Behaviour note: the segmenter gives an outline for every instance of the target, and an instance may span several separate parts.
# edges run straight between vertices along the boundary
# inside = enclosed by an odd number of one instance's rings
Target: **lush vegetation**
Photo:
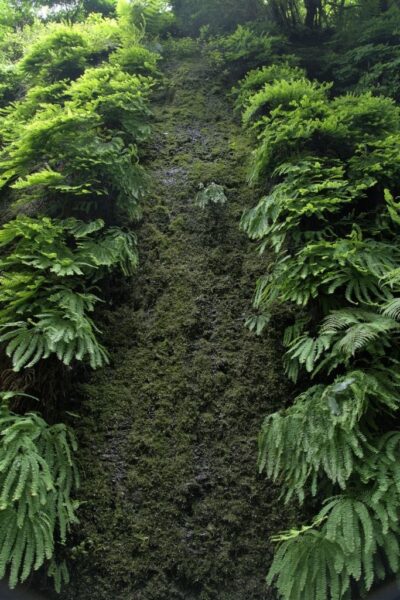
[[[79,504],[70,497],[79,482],[74,457],[76,443],[74,435],[62,424],[49,426],[37,413],[27,413],[22,416],[10,411],[8,404],[17,393],[2,393],[0,416],[1,445],[0,450],[0,529],[1,533],[0,574],[2,578],[9,569],[9,587],[14,587],[18,581],[26,581],[33,570],[39,569],[45,562],[49,561],[49,573],[54,577],[56,589],[60,590],[61,584],[68,579],[68,571],[65,562],[57,563],[54,557],[56,541],[65,544],[67,535],[72,524],[77,523],[76,511]]]
[[[346,600],[367,593],[378,581],[400,569],[399,409],[400,255],[400,107],[400,6],[396,0],[333,1],[323,0],[172,0],[73,0],[64,2],[18,1],[0,3],[0,211],[0,340],[3,388],[0,410],[0,578],[8,575],[11,588],[45,565],[58,591],[69,575],[59,551],[78,516],[76,442],[70,427],[52,421],[68,420],[63,403],[54,409],[54,400],[65,396],[61,382],[38,404],[50,423],[32,409],[36,389],[45,389],[49,371],[78,374],[107,365],[111,356],[102,339],[99,314],[115,278],[135,275],[139,253],[135,231],[148,181],[142,162],[143,148],[151,136],[150,96],[161,77],[165,56],[175,61],[196,55],[232,89],[226,109],[240,115],[254,146],[248,182],[263,192],[257,205],[244,212],[240,227],[259,244],[263,274],[257,282],[253,315],[247,320],[249,328],[261,336],[284,306],[287,323],[282,339],[285,350],[283,369],[293,385],[293,397],[282,398],[280,410],[265,417],[259,438],[259,469],[280,488],[284,502],[302,506],[303,521],[273,538],[278,547],[267,580],[283,600]],[[210,174],[201,185],[193,204],[205,211],[229,204],[229,192]]]
[[[89,316],[100,298],[93,293],[94,284],[101,276],[101,268],[109,269],[119,266],[124,274],[130,275],[137,261],[135,240],[132,234],[113,227],[108,228],[106,234],[97,238],[92,235],[104,227],[104,222],[98,220],[85,223],[72,218],[62,221],[44,217],[37,219],[20,216],[5,225],[0,232],[0,245],[12,248],[0,263],[2,271],[0,300],[2,304],[0,341],[7,342],[6,354],[11,357],[14,370],[30,367],[54,353],[65,365],[70,365],[72,361],[88,359],[92,368],[101,367],[107,360],[107,355],[97,336],[98,329]]]
[[[304,390],[290,405],[266,418],[260,435],[259,468],[280,485],[286,503],[296,497],[302,505],[314,496],[319,509],[310,523],[275,537],[280,544],[268,577],[285,600],[307,598],[340,600],[353,597],[356,587],[362,594],[389,572],[397,573],[399,565],[398,518],[400,503],[397,471],[399,434],[397,425],[398,401],[399,262],[398,243],[400,216],[397,198],[399,187],[400,110],[392,99],[372,93],[381,90],[364,76],[359,80],[353,53],[349,50],[340,60],[356,69],[350,77],[355,89],[369,89],[365,93],[333,95],[332,85],[311,80],[297,68],[272,66],[251,72],[239,87],[238,104],[243,106],[243,123],[258,135],[249,179],[265,183],[266,195],[242,218],[242,226],[253,239],[260,241],[260,253],[268,255],[268,272],[258,280],[254,306],[261,312],[248,323],[260,332],[274,315],[274,307],[283,303],[293,307],[293,320],[284,333],[285,365],[288,377]],[[391,11],[369,24],[369,31],[388,24],[383,33],[390,38],[395,19]],[[382,89],[396,96],[394,80],[391,90],[382,81]],[[338,77],[334,84],[345,88],[345,77]]]
[[[76,23],[34,21],[38,5],[27,3],[10,9],[10,22],[5,24],[2,46],[4,64],[1,90],[3,109],[1,126],[0,181],[3,222],[0,232],[0,339],[4,360],[10,362],[16,376],[7,378],[13,389],[26,389],[25,370],[33,371],[30,388],[36,388],[41,377],[46,381],[46,369],[54,368],[52,356],[68,370],[81,361],[96,369],[108,362],[108,354],[101,342],[101,332],[96,322],[96,306],[104,301],[103,282],[115,269],[128,278],[135,270],[138,258],[136,239],[132,224],[141,214],[140,204],[145,184],[144,172],[140,164],[140,146],[149,134],[149,99],[158,57],[142,45],[147,18],[132,14],[131,6],[120,2],[118,21],[97,14],[82,22],[79,17],[89,7],[76,3],[62,8],[73,12]],[[64,425],[48,425],[39,414],[23,411],[24,399],[28,409],[33,400],[16,392],[4,392],[1,418],[0,577],[8,573],[10,587],[26,579],[45,562],[58,590],[68,575],[66,564],[57,562],[57,545],[65,544],[70,525],[77,522],[75,496],[79,481],[75,460],[76,442],[70,430]],[[61,19],[60,10],[55,6],[56,22]],[[15,29],[24,23],[23,35]],[[16,413],[9,408],[9,402],[16,405]]]

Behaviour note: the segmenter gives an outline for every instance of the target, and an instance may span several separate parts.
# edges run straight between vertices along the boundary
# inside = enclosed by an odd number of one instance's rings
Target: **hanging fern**
[[[350,308],[336,311],[331,311],[322,323],[319,334],[316,338],[305,334],[291,340],[287,345],[289,347],[285,357],[286,369],[289,376],[295,382],[303,365],[312,376],[323,370],[331,372],[341,364],[348,366],[353,358],[361,352],[367,353],[372,357],[384,356],[386,349],[390,347],[393,334],[400,330],[399,322],[387,315],[387,307],[382,315],[370,311]],[[387,305],[391,311],[395,301],[391,300]]]
[[[277,551],[267,580],[269,584],[275,583],[281,597],[293,600],[303,600],[308,597],[317,600],[351,600],[349,585],[349,578],[346,568],[345,558],[339,545],[329,540],[322,534],[313,530],[303,533],[298,537],[283,542]]]
[[[378,414],[381,410],[394,411],[399,407],[397,390],[400,383],[399,377],[389,371],[381,373],[377,371],[371,372],[351,371],[328,386],[318,385],[311,388],[299,396],[291,407],[266,418],[259,438],[259,468],[275,481],[279,482],[287,500],[296,495],[303,502],[307,493],[317,494],[322,476],[342,489],[346,489],[347,482],[357,468],[358,460],[362,462],[371,449],[368,443],[368,429],[365,421],[367,414]]]
[[[138,253],[131,222],[140,217],[145,178],[139,159],[141,144],[149,137],[149,98],[154,82],[150,74],[157,75],[158,55],[141,45],[144,29],[155,35],[171,15],[166,2],[155,0],[125,3],[119,21],[96,16],[81,23],[43,23],[22,34],[21,49],[11,70],[18,78],[19,87],[13,102],[3,108],[0,126],[0,186],[4,211],[0,235],[0,348],[11,360],[14,371],[35,367],[51,356],[69,367],[76,361],[85,361],[94,369],[108,363],[108,353],[101,343],[94,312],[102,299],[102,282],[111,271],[118,270],[127,278],[137,270]],[[73,434],[63,425],[48,426],[37,413],[13,414],[4,402],[0,407],[0,579],[7,575],[12,588],[45,564],[57,590],[69,579],[66,564],[56,560],[56,547],[64,542],[71,527],[76,521],[77,503],[71,498],[79,480],[74,458],[76,443]],[[8,393],[1,396],[4,401],[14,396]],[[33,371],[33,377],[46,369]]]
[[[359,583],[362,591],[368,592],[376,580],[384,579],[385,573],[384,563],[387,561],[392,571],[397,572],[399,565],[399,548],[398,538],[400,531],[397,521],[391,520],[389,524],[385,518],[385,507],[373,504],[367,494],[360,499],[343,495],[329,500],[317,516],[311,526],[285,533],[275,538],[280,544],[268,577],[269,584],[275,582],[281,596],[298,600],[309,598],[324,600],[351,600],[353,582]]]
[[[304,74],[282,70],[281,80],[269,78],[267,69],[244,80],[239,96],[244,103],[244,121],[259,133],[250,179],[256,180],[268,175],[271,191],[242,216],[242,228],[260,244],[260,252],[272,250],[269,270],[257,282],[255,306],[266,325],[276,303],[295,305],[298,314],[284,335],[286,373],[295,382],[302,375],[318,378],[319,383],[301,393],[288,408],[266,417],[259,439],[259,469],[280,486],[286,503],[296,497],[301,504],[310,496],[326,500],[312,522],[275,537],[279,544],[268,578],[284,600],[351,600],[355,588],[361,595],[388,572],[397,573],[399,567],[400,453],[400,433],[387,430],[399,410],[399,378],[400,256],[399,249],[400,208],[394,192],[399,182],[398,151],[400,141],[399,108],[389,99],[368,94],[328,99],[328,87],[308,82]]]
[[[0,411],[0,579],[8,574],[10,588],[15,587],[17,583],[25,581],[34,570],[38,570],[46,561],[50,561],[54,555],[56,542],[65,543],[67,534],[72,524],[77,523],[76,510],[79,504],[71,497],[79,482],[74,455],[77,448],[74,436],[64,425],[49,426],[38,414],[28,413],[22,416],[12,413],[5,402],[16,394],[2,393],[2,402]]]
[[[109,269],[119,267],[125,275],[131,275],[137,265],[137,257],[135,236],[116,227],[110,228],[103,234],[104,223],[100,220],[85,223],[71,218],[65,221],[53,220],[48,218],[36,219],[21,216],[0,228],[0,245],[11,250],[0,259],[0,267],[2,271],[0,293],[0,340],[5,346],[5,351],[11,359],[15,371],[32,366],[53,354],[67,366],[74,360],[88,360],[92,368],[97,368],[108,362],[107,353],[98,340],[98,329],[90,317],[100,299],[92,290],[94,284]]]

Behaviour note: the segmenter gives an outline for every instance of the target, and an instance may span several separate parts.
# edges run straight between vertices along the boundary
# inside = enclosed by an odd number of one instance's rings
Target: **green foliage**
[[[399,441],[398,433],[386,437],[383,444],[375,450],[384,454],[380,462],[385,462],[385,473],[376,473],[378,478],[372,490],[365,488],[359,496],[349,495],[340,495],[327,500],[325,505],[310,526],[284,533],[276,538],[280,544],[268,577],[269,584],[275,582],[281,596],[298,600],[304,596],[332,600],[349,600],[353,597],[350,584],[351,580],[362,581],[361,593],[369,591],[375,582],[384,579],[387,566],[396,574],[399,567],[399,529],[397,515],[399,507],[399,490],[396,482],[397,458],[392,455]],[[287,577],[288,572],[294,577]]]
[[[160,57],[156,54],[146,48],[139,46],[125,46],[118,49],[114,54],[110,56],[110,60],[111,64],[117,64],[127,73],[134,75],[155,75],[157,72],[157,64]]]
[[[345,20],[341,24],[336,33],[330,50],[327,54],[325,71],[334,78],[338,89],[352,89],[358,91],[369,91],[390,96],[398,100],[400,99],[400,79],[398,74],[400,61],[400,31],[398,25],[400,17],[400,6],[395,2],[391,2],[388,10],[380,12],[376,4],[367,11],[363,5],[355,5],[349,10]]]
[[[110,17],[115,15],[116,4],[115,0],[65,0],[61,3],[56,0],[52,2],[46,1],[46,9],[41,14],[41,18],[47,22],[52,21],[57,21],[80,22],[94,14],[98,14],[106,17]]]
[[[259,33],[248,26],[239,25],[233,33],[225,36],[212,37],[207,41],[205,49],[207,56],[218,66],[227,68],[236,79],[240,78],[251,69],[257,68],[260,64],[270,64],[279,60],[285,53],[287,49],[287,43],[284,37],[265,33]]]
[[[303,158],[310,156],[327,157],[332,154],[343,160],[352,159],[352,163],[357,163],[357,154],[362,151],[364,144],[380,144],[390,135],[398,137],[399,109],[392,100],[382,97],[375,97],[368,93],[358,97],[350,94],[338,98],[330,102],[327,95],[330,86],[299,81],[284,81],[274,82],[255,95],[255,107],[248,112],[248,121],[259,106],[268,108],[268,101],[275,109],[269,114],[256,121],[253,125],[260,133],[260,142],[255,152],[252,175],[253,179],[260,178],[263,174],[281,166],[282,162],[299,155]],[[325,151],[329,147],[330,153]]]
[[[88,46],[83,35],[74,31],[69,26],[61,26],[55,31],[37,41],[23,58],[20,63],[20,68],[32,81],[36,81],[50,83],[63,79],[74,79],[83,73],[86,66],[89,52]]]
[[[12,101],[18,93],[18,89],[20,85],[20,78],[14,65],[9,65],[1,65],[0,70],[0,106],[2,107],[6,105]]]
[[[169,2],[166,0],[118,0],[117,9],[120,19],[121,26],[125,29],[125,35],[133,35],[140,38],[144,34],[151,38],[160,34],[170,26],[174,19],[173,15],[169,8]]]
[[[68,92],[72,104],[90,114],[95,114],[101,117],[103,127],[109,130],[121,128],[128,134],[131,141],[141,142],[149,136],[149,127],[145,119],[151,115],[147,105],[147,101],[152,81],[139,75],[130,75],[116,66],[106,65],[91,69],[88,69],[80,79],[72,83]],[[66,108],[72,108],[68,103]]]
[[[10,250],[1,260],[0,316],[1,342],[6,344],[6,354],[12,358],[14,371],[31,366],[53,354],[67,366],[74,360],[88,359],[92,368],[100,367],[108,361],[106,352],[97,339],[98,330],[89,316],[99,299],[91,289],[104,271],[119,266],[125,274],[130,274],[136,265],[137,259],[135,240],[132,234],[115,228],[108,229],[102,236],[99,232],[105,227],[101,220],[85,223],[74,220],[56,221],[48,218],[34,219],[27,217],[20,217],[4,225],[0,232],[0,246]]]
[[[396,516],[400,506],[397,474],[399,433],[389,427],[398,410],[398,366],[400,357],[397,345],[400,312],[399,289],[400,255],[398,249],[400,205],[396,196],[398,181],[399,110],[392,100],[367,93],[359,96],[349,94],[329,100],[329,85],[308,81],[302,73],[284,66],[280,80],[278,68],[251,73],[238,91],[238,104],[243,106],[245,124],[258,133],[258,145],[254,153],[251,179],[261,183],[266,177],[269,191],[256,206],[245,213],[241,224],[250,237],[260,242],[260,251],[272,253],[269,271],[258,280],[255,305],[262,315],[248,325],[260,332],[268,323],[275,303],[296,305],[297,316],[284,335],[286,371],[294,382],[307,373],[319,382],[299,395],[289,407],[266,418],[259,440],[259,468],[280,485],[286,502],[295,497],[303,504],[309,495],[328,499],[311,524],[278,536],[279,546],[267,581],[275,584],[283,600],[310,598],[334,600],[350,599],[354,582],[361,593],[369,590],[376,579],[398,570],[398,540],[400,533]]]
[[[139,214],[139,202],[143,187],[143,172],[139,165],[138,146],[149,134],[149,120],[148,98],[152,85],[151,79],[123,71],[120,64],[121,56],[115,53],[113,63],[90,68],[69,84],[65,81],[58,81],[60,71],[39,60],[40,70],[37,75],[42,82],[29,90],[26,97],[7,108],[0,132],[5,143],[0,154],[0,184],[9,201],[19,207],[38,202],[53,214],[80,214],[90,211],[102,216],[125,213],[133,217]],[[43,64],[47,65],[46,72],[57,73],[56,81],[49,85],[43,72]],[[52,49],[55,33],[43,38],[40,43]],[[58,69],[60,56],[51,49],[51,54]],[[63,60],[67,47],[61,44]],[[26,69],[27,57],[21,63]],[[72,39],[76,39],[77,34],[71,31]],[[74,69],[79,64],[73,59]]]
[[[227,202],[227,198],[225,194],[224,187],[213,182],[206,187],[203,186],[205,185],[201,183],[200,190],[196,196],[195,201],[196,206],[203,209],[208,206],[217,205],[223,205]]]
[[[316,36],[326,31],[330,32],[331,28],[338,25],[343,26],[343,23],[346,18],[353,19],[361,13],[370,16],[377,13],[384,12],[391,0],[365,0],[361,3],[357,3],[352,0],[342,0],[339,2],[331,2],[331,0],[268,0],[267,4],[269,16],[276,24],[280,29],[294,34],[310,38],[310,34]],[[397,0],[392,0],[395,4]],[[352,9],[356,9],[353,13]]]
[[[269,416],[265,420],[260,437],[259,458],[259,471],[265,471],[270,478],[280,483],[285,500],[290,500],[295,494],[302,503],[308,494],[316,495],[321,492],[321,484],[327,489],[336,484],[341,490],[345,490],[354,474],[365,469],[364,461],[377,451],[371,446],[371,440],[374,436],[374,428],[371,424],[371,416],[377,416],[385,411],[395,411],[399,408],[398,389],[400,382],[399,376],[388,369],[384,371],[350,371],[344,376],[338,377],[330,386],[321,384],[314,386],[296,398],[294,404],[287,409]]]
[[[271,584],[275,582],[281,597],[296,600],[301,600],[306,597],[318,600],[350,600],[349,589],[349,575],[345,566],[345,559],[339,545],[327,539],[324,535],[317,531],[312,530],[299,533],[296,537],[284,541],[277,552],[267,582]],[[283,575],[290,572],[290,578]]]
[[[305,77],[305,71],[298,67],[291,65],[289,61],[281,64],[274,64],[249,71],[244,79],[239,83],[238,87],[233,90],[236,97],[236,109],[243,109],[255,93],[261,91],[264,86],[280,80],[288,81],[295,80],[300,80]],[[291,57],[285,57],[286,62]]]
[[[399,567],[399,529],[395,513],[395,504],[398,508],[398,496],[388,516],[386,506],[380,502],[376,495],[366,492],[360,498],[344,495],[329,499],[311,526],[288,532],[278,537],[281,544],[273,563],[268,579],[269,583],[276,581],[276,585],[282,597],[298,600],[307,597],[323,600],[349,600],[353,597],[350,582],[354,580],[363,580],[362,592],[368,592],[376,580],[384,579],[385,573],[384,565],[386,562],[395,573]],[[291,573],[293,577],[286,577],[285,573]]]
[[[0,165],[3,222],[0,232],[0,344],[16,373],[30,367],[34,386],[36,373],[45,372],[45,360],[51,356],[70,368],[78,361],[86,361],[94,370],[108,363],[108,353],[100,341],[100,332],[93,317],[102,295],[100,286],[107,275],[117,269],[126,277],[132,276],[137,264],[136,238],[133,231],[116,226],[139,217],[145,174],[139,163],[139,147],[149,135],[149,96],[154,82],[148,74],[156,72],[158,56],[140,45],[142,23],[137,26],[137,35],[130,39],[125,23],[93,15],[82,23],[34,23],[17,34],[8,29],[0,43],[0,51],[4,64],[0,77],[0,94],[2,105]],[[71,526],[76,522],[77,505],[70,498],[77,481],[77,472],[73,457],[76,447],[75,439],[64,425],[48,426],[37,414],[14,415],[4,405],[0,412],[0,579],[8,572],[11,588],[46,563],[57,590],[69,579],[65,563],[57,564],[55,557],[57,543],[64,544]],[[87,1],[49,7],[47,19],[57,19],[66,14],[78,20],[91,4]]]
[[[201,50],[198,40],[188,37],[176,38],[170,35],[163,45],[163,50],[165,54],[170,55],[177,57],[183,58],[193,56],[200,52]]]
[[[67,534],[72,524],[77,523],[76,511],[79,504],[71,498],[79,483],[78,475],[74,458],[77,447],[74,436],[64,424],[49,426],[37,413],[28,413],[22,416],[9,411],[6,401],[19,394],[3,392],[0,410],[0,561],[0,577],[3,578],[8,572],[10,588],[24,581],[47,561],[54,560],[55,542],[65,543]],[[51,567],[53,573],[65,573],[65,566],[59,570],[54,563]]]
[[[316,82],[312,82],[305,78],[291,78],[277,80],[272,84],[268,83],[258,92],[252,94],[248,101],[243,117],[244,124],[246,125],[262,116],[271,112],[275,109],[291,111],[294,107],[299,105],[303,98],[307,97],[311,102],[315,102],[316,105],[325,99],[330,86],[326,84],[320,84]]]
[[[265,14],[265,7],[260,0],[247,0],[245,3],[240,0],[204,0],[200,3],[196,0],[172,0],[171,3],[177,18],[177,24],[181,32],[191,35],[198,33],[202,26],[209,26],[213,32],[218,31],[231,31],[235,29],[237,25],[252,21]]]

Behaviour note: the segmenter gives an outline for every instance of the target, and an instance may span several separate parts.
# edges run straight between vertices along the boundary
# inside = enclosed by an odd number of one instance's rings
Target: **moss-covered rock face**
[[[141,267],[125,305],[106,314],[104,326],[113,366],[94,375],[83,391],[80,412],[82,491],[81,526],[76,534],[75,560],[70,561],[72,584],[62,595],[63,600],[255,600],[275,597],[265,586],[264,578],[272,552],[269,536],[286,525],[287,515],[273,487],[256,473],[256,439],[263,416],[285,402],[287,394],[281,367],[281,327],[278,318],[261,339],[247,332],[243,322],[249,310],[259,259],[238,226],[242,210],[254,200],[245,180],[250,147],[239,125],[235,123],[224,87],[194,58],[165,66],[171,87],[155,102],[155,135],[147,156],[152,184],[140,233]],[[213,182],[223,186],[228,202],[200,209],[194,202],[200,185]]]

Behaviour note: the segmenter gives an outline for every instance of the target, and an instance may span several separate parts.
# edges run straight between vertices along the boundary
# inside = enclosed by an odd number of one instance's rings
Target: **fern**
[[[342,495],[329,500],[317,516],[311,526],[285,533],[276,538],[280,545],[273,562],[268,578],[269,584],[275,580],[278,589],[282,597],[300,599],[307,597],[328,600],[340,600],[353,598],[351,591],[354,582],[360,583],[362,591],[369,591],[375,581],[384,578],[383,560],[387,560],[393,572],[397,571],[399,564],[398,524],[393,520],[390,525],[380,521],[380,512],[376,504],[372,503],[368,495],[361,499]],[[296,580],[286,577],[286,573],[290,573]]]
[[[120,20],[93,16],[81,23],[39,23],[20,31],[16,49],[2,51],[15,62],[1,71],[5,77],[0,86],[2,106],[6,95],[13,92],[15,100],[3,109],[0,127],[0,186],[4,211],[0,235],[0,344],[15,371],[35,367],[51,356],[69,367],[76,361],[87,361],[94,370],[108,363],[108,352],[102,345],[94,316],[100,302],[102,282],[111,271],[119,270],[125,277],[135,273],[138,259],[136,239],[130,223],[141,215],[141,201],[145,185],[144,170],[139,163],[140,147],[150,134],[149,98],[154,84],[159,56],[141,44],[142,37],[156,35],[172,16],[165,2],[154,0],[120,4]],[[76,440],[64,425],[47,425],[38,414],[15,415],[4,403],[0,408],[0,579],[8,575],[11,587],[28,579],[34,571],[45,565],[57,591],[69,580],[65,562],[57,563],[56,556],[57,545],[65,543],[71,526],[76,522],[77,503],[71,498],[79,480],[74,459]],[[32,373],[32,380],[46,370],[44,366]],[[4,402],[16,394],[2,393]]]
[[[400,298],[393,298],[393,299],[387,302],[382,308],[383,315],[391,319],[399,320],[400,318]]]
[[[270,84],[275,81],[282,80],[288,81],[301,79],[305,77],[305,71],[299,67],[293,66],[289,62],[281,64],[274,64],[249,71],[244,79],[240,81],[238,87],[232,91],[237,98],[235,104],[236,109],[244,109],[248,101],[253,97],[254,93],[258,92],[268,83]]]
[[[49,35],[41,38],[34,43],[21,61],[19,66],[23,73],[27,75],[33,81],[47,82],[51,83],[55,81],[79,76],[84,70],[88,60],[89,49],[85,39],[81,32],[75,31],[67,26],[59,26],[56,30]]]
[[[157,56],[131,40],[130,48],[146,54],[138,71],[124,70],[127,48],[121,45],[121,31],[115,23],[93,19],[90,23],[75,25],[59,24],[44,30],[19,63],[18,68],[24,73],[28,89],[26,96],[6,108],[0,129],[0,134],[4,142],[0,154],[0,184],[9,201],[19,208],[37,202],[49,208],[53,215],[72,214],[81,215],[83,209],[96,216],[109,214],[111,205],[118,216],[123,213],[135,218],[140,214],[139,204],[144,188],[143,171],[139,165],[138,147],[149,135],[149,97],[154,81],[146,75],[157,62]],[[109,63],[103,60],[111,53]]]
[[[258,205],[244,214],[242,220],[242,227],[252,239],[265,240],[263,247],[270,246],[278,253],[289,238],[296,246],[304,235],[304,225],[311,219],[316,219],[321,229],[327,226],[330,219],[334,218],[335,214],[339,214],[351,203],[361,200],[365,191],[373,182],[370,177],[366,176],[355,183],[347,180],[345,173],[345,165],[342,161],[309,156],[302,159],[290,162],[285,162],[276,168],[273,175],[283,181],[274,186],[269,195],[261,199]]]
[[[398,407],[397,391],[400,380],[388,371],[383,373],[354,371],[336,379],[334,383],[327,386],[319,385],[312,387],[297,398],[292,407],[274,414],[266,418],[259,438],[259,468],[275,481],[280,482],[287,501],[295,494],[302,502],[309,491],[316,495],[318,483],[322,475],[345,490],[348,480],[352,475],[359,460],[363,459],[368,450],[368,439],[362,425],[363,419],[369,409],[375,412],[381,410],[395,411]]]
[[[53,354],[67,366],[74,360],[88,360],[92,368],[97,368],[108,362],[107,353],[98,340],[99,331],[90,317],[100,299],[89,288],[109,269],[119,267],[125,275],[132,275],[137,263],[136,241],[133,235],[118,228],[110,228],[103,234],[104,223],[100,220],[85,223],[71,218],[65,221],[19,217],[0,228],[0,246],[12,248],[0,261],[2,272],[0,292],[0,342],[6,344],[5,351],[12,360],[14,370],[31,367]]]
[[[317,600],[350,600],[349,580],[346,565],[345,557],[339,544],[330,541],[318,532],[311,530],[296,538],[283,542],[277,551],[267,579],[269,584],[275,583],[281,597],[293,600],[304,600],[304,598],[311,598]],[[286,574],[291,573],[289,578]]]
[[[303,504],[310,495],[325,502],[310,525],[304,525],[275,537],[279,544],[268,578],[284,600],[343,600],[368,591],[377,579],[399,569],[399,539],[398,512],[400,508],[399,432],[387,430],[399,410],[398,342],[400,306],[399,204],[396,197],[399,178],[399,109],[390,99],[369,94],[328,97],[329,87],[309,82],[303,74],[283,69],[280,80],[271,78],[267,68],[246,78],[237,94],[244,106],[244,120],[259,134],[249,181],[267,178],[270,192],[242,216],[242,228],[260,244],[260,254],[271,249],[269,269],[257,282],[254,306],[268,317],[276,303],[294,304],[297,314],[293,324],[286,328],[284,337],[286,373],[295,382],[302,373],[318,379],[318,384],[305,389],[288,407],[266,417],[259,438],[259,469],[280,486],[286,503],[296,498]]]
[[[225,194],[224,187],[213,182],[206,187],[202,184],[200,185],[200,189],[196,196],[195,201],[195,205],[202,209],[204,209],[209,206],[216,205],[223,205],[227,203],[227,198]]]
[[[328,84],[321,84],[309,81],[306,77],[302,78],[282,79],[267,83],[264,88],[250,97],[243,115],[243,121],[246,126],[255,121],[257,126],[258,120],[263,114],[267,114],[278,108],[287,111],[293,110],[304,97],[310,97],[317,103],[325,98],[328,90],[331,86]],[[263,126],[262,120],[258,125]]]
[[[330,334],[323,334],[316,338],[314,338],[304,335],[293,341],[287,353],[287,356],[290,361],[296,360],[301,365],[305,365],[307,371],[310,373],[314,370],[315,365],[323,354],[330,348],[332,338]]]
[[[285,358],[287,374],[295,382],[303,365],[312,376],[322,370],[330,372],[335,369],[341,364],[348,366],[351,360],[358,352],[368,352],[373,357],[384,356],[386,349],[390,347],[393,334],[399,330],[399,323],[392,318],[375,313],[356,309],[349,309],[338,311],[333,311],[326,317],[321,326],[320,334],[314,338],[304,334],[290,341]],[[392,306],[394,301],[391,301],[388,306]]]
[[[284,54],[287,49],[287,41],[283,36],[273,35],[258,31],[250,25],[239,24],[233,32],[224,36],[218,36],[209,38],[205,47],[206,56],[215,67],[224,66],[237,80],[243,77],[249,69],[253,69],[261,64],[269,64],[275,62],[287,64],[291,57]],[[209,11],[220,12],[222,8],[210,1]],[[293,62],[297,60],[292,56]],[[207,19],[208,23],[212,22]]]
[[[321,331],[329,335],[334,335],[343,330],[345,334],[336,344],[338,349],[350,356],[354,356],[356,352],[378,339],[382,341],[387,334],[399,329],[399,324],[393,319],[370,312],[353,309],[348,310],[334,311],[326,318],[322,326]]]
[[[18,582],[23,582],[46,562],[53,558],[55,550],[55,539],[64,544],[72,523],[77,523],[76,511],[79,504],[70,497],[79,483],[74,457],[76,442],[72,433],[63,425],[48,426],[38,414],[28,413],[23,416],[14,414],[8,409],[5,400],[16,394],[2,393],[3,403],[0,409],[0,570],[1,579],[8,573],[10,588],[15,587]]]
[[[376,440],[376,447],[365,456],[357,467],[362,481],[354,495],[343,494],[327,500],[311,525],[277,536],[276,541],[281,542],[285,545],[284,551],[289,554],[299,552],[308,543],[303,534],[316,533],[318,538],[336,545],[338,553],[344,557],[344,563],[340,572],[343,577],[346,589],[350,589],[352,582],[358,582],[362,591],[368,591],[376,580],[385,578],[385,562],[395,574],[399,567],[399,528],[397,515],[400,501],[400,489],[398,483],[398,449],[400,437],[398,432],[390,432]],[[280,560],[278,551],[270,575],[271,580],[286,566]],[[332,573],[328,581],[327,598],[335,598],[337,583]],[[313,573],[306,567],[305,581],[314,579]]]

